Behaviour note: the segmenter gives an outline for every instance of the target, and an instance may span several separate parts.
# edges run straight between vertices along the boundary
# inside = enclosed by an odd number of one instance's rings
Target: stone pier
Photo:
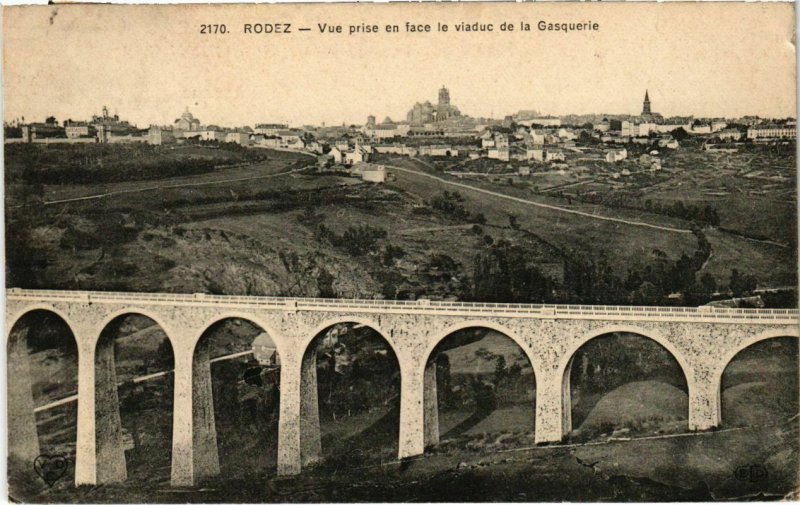
[[[7,381],[8,455],[26,468],[32,465],[34,460],[40,453],[33,396],[29,353],[27,341],[28,328],[23,328],[12,333],[7,343]]]
[[[532,364],[536,383],[535,442],[557,443],[572,429],[569,375],[572,358],[582,345],[594,338],[614,332],[633,333],[657,342],[675,358],[685,375],[689,396],[687,417],[689,430],[708,430],[720,425],[720,384],[723,371],[732,358],[745,347],[769,338],[798,336],[798,310],[655,307],[557,306],[419,301],[293,299],[145,293],[62,292],[9,289],[6,298],[6,315],[9,385],[9,454],[28,459],[39,451],[31,391],[31,378],[25,338],[10,333],[17,320],[35,310],[49,311],[61,317],[73,331],[79,351],[78,414],[75,484],[104,484],[127,480],[115,370],[113,341],[103,331],[120,315],[139,314],[153,319],[167,335],[173,347],[175,363],[171,477],[174,486],[190,486],[220,472],[208,350],[199,339],[210,326],[227,317],[247,319],[265,330],[275,342],[281,361],[278,442],[278,474],[294,475],[321,457],[315,352],[309,349],[315,335],[339,323],[357,323],[371,328],[383,336],[398,358],[401,380],[398,458],[406,458],[422,454],[426,446],[439,442],[435,359],[427,359],[442,339],[464,328],[487,328],[503,333],[519,345]]]
[[[96,484],[106,484],[124,482],[127,478],[127,471],[120,414],[115,363],[114,340],[107,334],[102,336],[98,343],[95,355],[95,424],[96,468]]]

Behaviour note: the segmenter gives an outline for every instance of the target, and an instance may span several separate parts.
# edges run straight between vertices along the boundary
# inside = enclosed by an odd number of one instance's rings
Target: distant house
[[[449,145],[438,145],[420,146],[418,149],[418,153],[421,155],[444,157],[458,156],[458,150]]]
[[[243,132],[228,132],[225,137],[225,141],[231,143],[235,143],[241,145],[246,146],[250,144],[250,134]]]
[[[333,156],[329,154],[325,154],[317,156],[317,166],[321,169],[325,169],[329,168],[335,164]]]
[[[677,140],[670,136],[669,137],[660,139],[658,143],[659,147],[673,149],[679,148],[679,144]]]
[[[764,139],[768,140],[777,139],[792,139],[796,138],[797,131],[795,126],[775,124],[763,124],[749,127],[747,131],[747,138],[751,140],[759,140]]]
[[[718,132],[718,138],[723,141],[739,141],[742,137],[742,133],[738,130],[734,128],[727,128]]]
[[[541,145],[545,144],[545,140],[546,136],[545,132],[541,130],[532,130],[530,135],[531,137],[531,143],[535,145]]]
[[[719,132],[723,130],[727,127],[727,122],[719,120],[716,120],[711,122],[711,128],[712,132]]]
[[[298,139],[293,139],[289,141],[283,141],[280,143],[280,147],[288,149],[298,150],[302,150],[306,148],[305,142],[301,139],[297,138]]]
[[[311,152],[318,154],[322,154],[323,152],[323,145],[318,142],[314,140],[313,140],[305,144],[305,149]]]
[[[271,124],[260,124],[256,125],[254,132],[258,134],[262,134],[266,136],[278,136],[278,131],[286,130],[288,125],[284,124]]]
[[[545,155],[544,159],[546,162],[561,161],[565,161],[565,156],[564,151],[558,150],[549,149],[545,151]]]
[[[623,160],[627,158],[627,150],[623,148],[624,149],[615,149],[609,150],[606,154],[606,161],[610,163],[614,163]]]
[[[261,365],[270,366],[280,366],[280,358],[274,343],[267,333],[263,332],[256,336],[256,337],[252,343],[252,349],[254,357]]]
[[[67,121],[64,125],[65,133],[67,138],[73,138],[88,137],[91,135],[90,130],[90,125],[86,122],[81,122]]]
[[[593,129],[598,132],[608,132],[610,129],[610,123],[608,119],[604,118],[600,123],[593,125]]]
[[[366,125],[362,127],[361,132],[368,137],[378,139],[384,139],[403,136],[407,136],[410,130],[410,126],[405,124],[399,124],[385,123],[378,125]]]
[[[404,144],[378,144],[373,147],[374,151],[378,153],[384,153],[406,155],[414,156],[418,152],[415,148],[407,146]]]
[[[526,156],[528,160],[538,161],[540,162],[544,161],[544,150],[541,148],[532,148],[528,147],[526,151]]]
[[[212,129],[204,129],[196,132],[199,136],[200,140],[209,141],[225,141],[226,133],[220,130]]]
[[[578,137],[577,136],[574,132],[574,131],[566,129],[567,128],[561,128],[558,130],[558,134],[559,138],[569,140],[574,140]]]
[[[348,165],[353,165],[357,163],[369,161],[369,154],[364,148],[360,146],[356,146],[356,147],[343,153],[343,158],[341,163]]]
[[[342,150],[336,145],[334,145],[329,152],[328,155],[330,155],[332,159],[334,164],[339,164],[343,163],[344,157]]]
[[[350,169],[350,173],[361,177],[364,182],[383,183],[386,179],[386,170],[384,166],[376,164],[362,162],[356,164]]]
[[[488,159],[496,159],[502,161],[510,161],[510,151],[507,146],[504,148],[493,148],[488,150]]]
[[[175,142],[175,137],[173,129],[168,129],[162,128],[158,126],[151,126],[148,132],[148,143],[152,145],[162,145],[162,144]]]

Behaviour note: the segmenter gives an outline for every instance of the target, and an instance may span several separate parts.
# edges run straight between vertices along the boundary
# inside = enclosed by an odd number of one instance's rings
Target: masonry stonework
[[[593,338],[613,332],[630,332],[652,339],[671,353],[684,371],[689,394],[688,429],[705,430],[720,425],[720,387],[722,374],[729,361],[744,348],[766,338],[798,335],[797,310],[696,309],[645,307],[559,306],[332,300],[124,293],[102,293],[8,290],[6,308],[8,349],[14,348],[14,323],[31,310],[47,310],[60,316],[71,329],[79,347],[78,425],[75,484],[96,484],[126,479],[114,369],[113,346],[100,339],[103,330],[120,315],[139,314],[152,318],[169,338],[175,357],[172,470],[172,485],[190,486],[219,472],[208,351],[200,339],[210,326],[227,318],[243,318],[263,328],[274,341],[281,360],[278,441],[278,474],[290,476],[321,457],[315,351],[309,347],[315,337],[333,325],[346,322],[364,324],[381,334],[397,356],[401,379],[399,459],[423,454],[426,445],[437,443],[436,380],[433,350],[444,338],[461,329],[481,327],[499,331],[517,343],[531,362],[536,383],[535,442],[542,443],[558,442],[571,430],[569,372],[574,352]],[[28,356],[16,351],[8,355],[17,367]],[[25,408],[28,398],[18,398],[14,408]]]

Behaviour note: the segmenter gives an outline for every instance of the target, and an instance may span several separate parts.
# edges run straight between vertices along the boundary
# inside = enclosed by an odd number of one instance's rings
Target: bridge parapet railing
[[[12,288],[7,290],[7,298],[12,299],[21,299],[84,302],[112,302],[119,301],[164,304],[168,303],[231,306],[253,306],[283,308],[291,306],[293,310],[347,309],[358,310],[406,310],[410,312],[442,312],[508,314],[524,312],[533,315],[540,314],[545,317],[571,316],[648,317],[695,317],[701,319],[752,319],[757,320],[780,319],[798,319],[798,309],[762,309],[722,308],[709,306],[693,307],[637,306],[556,304],[484,303],[453,301],[436,301],[424,299],[412,301],[315,298],[301,298],[229,295],[121,292],[46,290],[31,290]]]

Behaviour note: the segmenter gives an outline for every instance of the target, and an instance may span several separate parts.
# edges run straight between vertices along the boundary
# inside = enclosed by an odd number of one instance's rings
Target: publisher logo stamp
[[[744,465],[737,468],[734,473],[735,478],[740,481],[754,483],[766,481],[768,477],[768,473],[765,467],[759,464],[753,464],[749,465]]]

